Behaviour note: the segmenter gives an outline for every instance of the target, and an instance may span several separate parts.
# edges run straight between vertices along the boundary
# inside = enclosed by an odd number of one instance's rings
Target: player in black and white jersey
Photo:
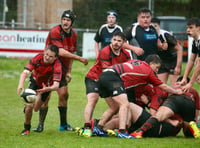
[[[133,55],[134,58],[138,58],[140,60],[144,60],[148,55],[153,54],[157,54],[158,47],[160,49],[166,50],[167,49],[167,45],[165,42],[163,43],[159,40],[157,32],[155,28],[150,24],[151,22],[151,11],[147,8],[141,8],[138,13],[137,20],[137,22],[132,24],[131,26],[126,29],[126,37],[129,42],[129,44],[139,47],[140,47],[144,50],[144,54],[139,56]]]
[[[168,46],[167,50],[158,50],[158,54],[160,57],[162,61],[161,67],[160,68],[158,72],[158,77],[163,83],[167,83],[168,77],[169,77],[171,86],[172,85],[174,85],[181,72],[182,54],[182,48],[180,44],[177,41],[173,34],[167,31],[160,28],[160,20],[157,18],[152,18],[151,21],[151,23],[155,28],[156,29],[160,39],[162,43],[165,42],[167,42]]]
[[[98,56],[99,50],[103,49],[103,48],[111,43],[111,39],[114,33],[118,31],[123,32],[123,30],[121,26],[117,25],[117,21],[118,15],[116,11],[112,10],[107,12],[107,23],[102,25],[98,30],[96,33],[94,40],[95,40],[95,48],[96,56]],[[101,43],[101,49],[99,44],[99,43]]]

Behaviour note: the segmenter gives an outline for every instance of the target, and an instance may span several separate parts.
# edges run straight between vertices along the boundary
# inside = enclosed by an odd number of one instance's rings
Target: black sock
[[[67,107],[63,106],[59,106],[58,109],[59,109],[60,117],[60,125],[63,126],[67,124],[66,117]]]
[[[24,129],[29,130],[30,132],[31,126],[30,124],[25,124],[24,122]]]

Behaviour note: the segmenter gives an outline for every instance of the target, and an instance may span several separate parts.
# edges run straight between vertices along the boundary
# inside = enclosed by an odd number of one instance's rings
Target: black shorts
[[[110,71],[105,71],[107,72],[103,72],[99,78],[99,95],[103,98],[111,97],[126,93],[123,83],[118,74],[114,72]]]
[[[99,93],[98,82],[86,77],[85,78],[86,92],[86,94],[91,93],[95,92],[93,93]]]
[[[177,63],[177,61],[173,61],[171,62],[167,61],[169,62],[163,61],[162,62],[160,69],[159,67],[158,74],[167,73],[174,75],[174,71]]]
[[[183,120],[188,122],[194,120],[195,118],[195,113],[196,109],[194,101],[193,101],[190,99],[183,95],[172,95],[168,97],[167,100],[166,99],[162,105],[163,106],[165,106],[171,109],[175,114],[179,114],[182,118]]]
[[[134,103],[136,103],[135,92],[134,87],[127,89],[126,92],[128,97],[128,101]]]
[[[35,80],[33,78],[31,74],[29,81],[29,84],[28,88],[29,88],[36,91],[36,90],[41,88],[42,87],[38,87]],[[41,96],[41,99],[44,103],[48,97],[49,96],[51,92],[45,92],[47,93],[43,93]]]

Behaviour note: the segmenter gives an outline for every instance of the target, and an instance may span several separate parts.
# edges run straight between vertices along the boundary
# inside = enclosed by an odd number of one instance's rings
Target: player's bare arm
[[[198,58],[197,61],[193,74],[189,82],[189,83],[182,87],[183,91],[188,91],[190,89],[197,78],[200,72],[200,58]]]
[[[24,89],[23,84],[24,86],[24,81],[26,80],[27,76],[30,72],[29,70],[25,70],[21,73],[19,82],[17,90],[17,95],[19,95],[21,90],[22,92]]]
[[[81,62],[85,65],[89,64],[88,63],[88,59],[87,59],[83,57],[81,57],[77,55],[73,54],[68,51],[64,50],[63,48],[59,48],[59,56],[61,56],[67,58],[73,59],[77,60]]]
[[[181,69],[182,59],[182,55],[183,53],[181,45],[178,43],[174,46],[175,51],[176,49],[177,51],[177,64],[175,68],[174,73],[175,74],[177,75],[181,73]]]
[[[132,51],[136,54],[138,55],[136,56],[139,56],[143,54],[144,54],[144,50],[142,48],[131,45],[125,42],[124,42],[122,47],[126,49],[128,49]]]

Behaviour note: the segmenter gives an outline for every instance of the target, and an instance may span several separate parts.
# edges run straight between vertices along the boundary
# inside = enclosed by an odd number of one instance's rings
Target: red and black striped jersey
[[[74,53],[76,50],[77,52],[77,33],[72,29],[71,28],[70,33],[66,33],[62,28],[61,25],[59,25],[55,27],[49,32],[46,42],[46,47],[51,44],[55,45],[60,48],[63,48],[69,52]],[[59,58],[60,58],[63,68],[64,72],[66,73],[68,71],[68,67],[70,59],[66,58],[60,56]]]
[[[57,81],[60,82],[61,80],[62,72],[61,67],[61,63],[57,59],[51,64],[45,64],[43,61],[44,54],[39,54],[37,55],[31,59],[25,67],[24,69],[26,69],[30,71],[32,71],[32,75],[38,86],[39,87],[43,87],[42,83],[43,83],[47,86],[49,86],[53,84],[53,81]]]
[[[126,89],[140,85],[152,84],[153,86],[157,86],[161,84],[162,84],[161,80],[159,79],[152,69],[146,62],[134,59],[124,63],[120,64],[113,65],[112,68],[118,73],[122,80]]]
[[[127,61],[130,60],[130,55],[128,51],[127,51],[123,48],[121,48],[120,53],[120,55],[119,56],[114,54],[110,46],[107,46],[101,50],[94,64],[89,70],[86,76],[87,77],[93,80],[98,81],[99,77],[103,70],[103,69],[107,69],[106,68],[115,64],[122,63]]]

